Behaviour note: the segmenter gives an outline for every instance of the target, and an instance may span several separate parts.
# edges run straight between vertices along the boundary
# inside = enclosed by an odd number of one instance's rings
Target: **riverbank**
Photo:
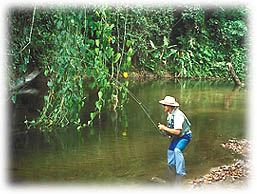
[[[232,79],[231,78],[219,77],[209,77],[211,76],[205,77],[199,77],[193,76],[189,77],[177,76],[172,75],[170,72],[166,71],[160,74],[158,74],[148,71],[130,71],[132,72],[128,72],[128,77],[125,79],[136,80],[145,80],[145,79],[149,80],[162,79],[168,79],[172,80],[177,79],[182,79],[199,80],[204,80],[221,81],[232,81]],[[119,77],[124,78],[122,75]]]
[[[231,151],[231,154],[235,154],[241,156],[240,159],[236,158],[233,163],[229,165],[225,165],[210,169],[209,173],[203,176],[195,178],[195,179],[188,182],[190,186],[195,189],[198,188],[206,188],[218,186],[226,186],[226,188],[237,188],[247,186],[247,181],[249,177],[250,174],[249,155],[251,149],[251,145],[248,140],[244,139],[241,140],[231,139],[226,143],[221,144],[222,147]]]

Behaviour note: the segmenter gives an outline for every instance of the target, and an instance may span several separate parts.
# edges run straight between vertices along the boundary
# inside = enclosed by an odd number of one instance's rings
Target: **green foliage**
[[[121,72],[140,71],[150,71],[158,75],[168,72],[175,77],[213,77],[230,78],[226,65],[230,61],[234,66],[236,72],[240,79],[245,79],[247,68],[247,46],[245,41],[248,29],[246,23],[248,11],[243,7],[205,9],[200,6],[168,7],[145,8],[141,7],[127,7],[111,8],[107,6],[99,7],[83,7],[79,9],[72,8],[44,9],[11,9],[9,14],[10,38],[9,53],[11,57],[9,69],[11,84],[15,84],[19,78],[36,66],[42,70],[47,80],[48,92],[44,99],[44,104],[39,117],[31,121],[24,121],[28,128],[33,127],[38,128],[42,131],[50,132],[54,129],[73,125],[78,130],[92,124],[96,117],[100,118],[102,110],[110,104],[113,109],[122,108],[127,99],[127,91],[112,80],[121,78]],[[80,113],[82,109],[87,109],[89,103],[94,104],[94,110],[89,110],[88,120],[82,119]],[[84,88],[90,88],[95,91],[95,102],[89,101],[89,93]],[[128,87],[130,81],[125,81],[124,85]],[[16,94],[10,99],[16,102]]]
[[[236,72],[241,79],[245,79],[246,75],[246,71],[247,55],[246,53],[247,49],[246,41],[247,33],[246,19],[247,13],[247,9],[243,8],[238,8],[222,9],[223,8],[213,11],[213,17],[209,19],[210,35],[214,40],[213,45],[214,43],[216,49],[219,48],[221,53],[219,55],[222,61],[230,61],[235,67]]]
[[[128,22],[130,31],[128,32],[131,39],[134,43],[134,60],[136,65],[136,69],[140,68],[140,67],[153,72],[157,74],[162,74],[164,70],[165,66],[168,62],[171,55],[175,54],[173,47],[170,43],[172,29],[172,25],[174,21],[174,15],[173,17],[174,8],[158,8],[146,9],[138,7],[136,8],[131,8]]]
[[[33,50],[30,48],[34,47],[30,44],[31,40],[30,36],[32,29],[31,27],[33,23],[32,24],[33,13],[33,9],[31,10],[21,9],[18,13],[14,10],[13,10],[9,12],[9,18],[13,18],[10,20],[8,20],[9,27],[10,31],[9,37],[7,37],[13,40],[9,42],[9,50],[8,54],[11,59],[11,63],[9,67],[8,65],[9,83],[11,85],[16,85],[18,80],[14,78],[22,77],[27,71],[27,67],[29,63],[33,63],[34,61],[33,54]],[[16,101],[16,96],[12,96],[13,103],[14,102]]]
[[[243,41],[246,37],[247,28],[245,19],[246,15],[246,9],[242,8],[236,8],[225,10],[223,8],[215,10],[204,10],[198,6],[196,7],[189,7],[183,10],[182,15],[184,26],[185,27],[178,30],[182,34],[177,37],[179,48],[180,46],[179,52],[175,55],[174,59],[177,66],[172,71],[176,76],[189,77],[195,76],[200,77],[214,77],[229,78],[230,76],[225,64],[228,62],[232,62],[240,78],[244,79],[246,74],[246,70],[245,66],[247,57],[246,52],[247,48]]]
[[[73,10],[61,8],[51,14],[53,28],[48,35],[48,41],[50,41],[51,48],[42,57],[42,63],[44,66],[44,74],[48,79],[47,85],[49,89],[48,94],[44,97],[45,105],[40,113],[40,117],[35,120],[25,122],[28,127],[37,127],[42,131],[50,132],[56,128],[62,128],[69,125],[76,126],[77,130],[81,130],[82,128],[92,124],[96,116],[100,114],[107,101],[109,98],[108,91],[120,92],[122,90],[115,90],[115,87],[111,85],[109,69],[117,72],[116,64],[120,58],[120,53],[116,53],[112,46],[111,36],[114,25],[110,23],[109,18],[110,11],[105,8],[95,8],[91,10],[84,9],[82,10]],[[90,118],[86,123],[82,123],[79,113],[87,102],[87,96],[85,92],[84,80],[85,76],[91,79],[90,83],[92,88],[98,89],[98,98],[95,103],[96,109],[90,113]],[[132,48],[130,48],[127,53],[128,59],[132,54]],[[41,34],[46,33],[42,28]]]

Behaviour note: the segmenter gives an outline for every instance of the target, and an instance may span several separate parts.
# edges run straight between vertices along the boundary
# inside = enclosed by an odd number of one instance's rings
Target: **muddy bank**
[[[249,159],[249,151],[250,153],[251,146],[248,140],[244,139],[240,140],[232,139],[227,142],[228,143],[221,144],[222,147],[231,151],[231,154],[236,154],[240,156],[238,160],[238,158],[234,159],[233,163],[229,165],[225,165],[210,169],[209,173],[203,176],[195,178],[194,180],[190,180],[188,183],[194,188],[199,188],[213,186],[227,186],[229,185],[233,187],[239,187],[246,186],[248,177],[249,177],[250,172]]]
[[[146,71],[130,71],[132,72],[128,72],[128,79],[136,80],[149,79],[147,80],[162,79],[182,79],[199,80],[205,80],[222,81],[231,80],[230,78],[226,78],[212,77],[198,77],[194,76],[188,77],[179,76],[175,76],[170,72],[166,71],[161,73],[162,74],[157,74],[152,72]],[[120,78],[124,78],[121,74],[120,77]]]

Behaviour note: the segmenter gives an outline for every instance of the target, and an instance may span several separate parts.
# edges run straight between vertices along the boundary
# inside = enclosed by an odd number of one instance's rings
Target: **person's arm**
[[[158,128],[164,132],[165,131],[172,134],[177,135],[179,135],[180,134],[182,129],[182,125],[184,121],[184,117],[180,114],[177,114],[174,119],[174,129],[173,129],[161,124],[158,125]]]
[[[172,129],[162,124],[158,124],[158,128],[164,132],[165,131],[172,134],[177,135],[179,135],[181,131],[181,129]]]

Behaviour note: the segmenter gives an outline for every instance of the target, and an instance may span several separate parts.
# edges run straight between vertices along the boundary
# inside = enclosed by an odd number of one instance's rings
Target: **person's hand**
[[[159,123],[158,126],[158,127],[163,133],[165,130],[165,125]]]

